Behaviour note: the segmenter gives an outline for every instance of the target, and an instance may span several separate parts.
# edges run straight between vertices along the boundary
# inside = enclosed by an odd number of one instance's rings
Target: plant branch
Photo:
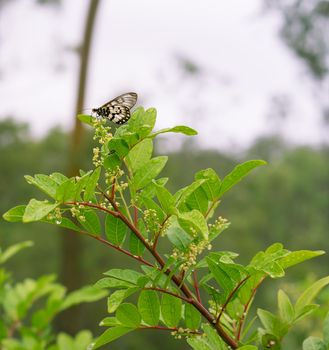
[[[164,227],[164,226],[169,218],[170,218],[170,215],[166,217],[162,224],[160,229],[159,230],[155,235],[155,237],[153,245],[153,249],[155,250],[157,246],[159,238]]]
[[[110,202],[115,201],[115,192],[116,178],[114,178],[112,183],[111,192],[111,197],[107,197],[107,195],[105,192],[106,197]],[[103,191],[102,192],[103,194]]]
[[[154,287],[147,287],[142,289],[147,290],[152,290],[167,294],[171,295],[184,301],[191,304],[191,299],[189,299],[185,297],[175,293],[168,291],[170,290]]]
[[[88,232],[81,230],[83,231],[77,231],[80,233],[84,235],[86,235],[116,250],[136,260],[145,265],[152,267],[154,267],[154,265],[143,258],[143,257],[135,255],[124,249],[118,246],[117,246],[106,240],[101,237],[91,234]]]
[[[180,333],[180,329],[176,327],[172,327],[156,326],[141,326],[137,329],[142,329],[140,330],[147,329],[154,329],[167,331],[176,332]],[[189,331],[185,333],[198,335],[202,334],[201,332],[196,330],[194,331],[189,330]]]
[[[197,299],[201,304],[201,299],[198,283],[196,271],[194,269],[192,276],[193,274],[193,279],[195,291],[196,293]]]
[[[235,287],[230,293],[227,299],[223,305],[219,314],[216,321],[216,324],[218,324],[222,315],[225,311],[228,304],[232,299],[237,290],[243,285],[250,276],[248,275],[238,283]]]
[[[16,331],[19,327],[21,323],[22,322],[18,319],[14,321],[8,331],[7,337],[10,338],[12,338],[14,335]]]
[[[172,275],[171,279],[191,302],[190,302],[202,315],[216,330],[223,340],[234,349],[238,348],[238,344],[225,331],[219,323],[217,325],[215,319],[213,315],[196,299],[195,299],[193,294],[181,278],[177,277],[176,275]],[[159,264],[162,269],[164,268],[165,262],[158,252],[147,242],[141,233],[135,225],[123,214],[119,211],[117,206],[112,204],[116,211],[113,211],[98,205],[92,203],[84,202],[69,202],[63,204],[83,205],[88,207],[92,207],[106,212],[118,218],[125,223],[128,227],[136,236],[138,238]],[[171,275],[171,270],[168,268],[164,273],[169,276]]]
[[[205,218],[206,219],[207,219],[209,214],[210,214],[211,211],[214,207],[218,201],[219,200],[214,200],[211,205],[207,211],[204,216]]]
[[[267,276],[268,275],[266,275],[262,277],[259,282],[255,287],[252,292],[250,297],[246,304],[244,306],[243,312],[241,317],[239,321],[239,325],[237,331],[236,340],[239,341],[241,336],[241,333],[246,316],[248,310],[251,302],[254,297],[257,290]]]
[[[134,212],[134,225],[137,226],[138,224],[138,210],[136,206],[134,204],[133,208]]]

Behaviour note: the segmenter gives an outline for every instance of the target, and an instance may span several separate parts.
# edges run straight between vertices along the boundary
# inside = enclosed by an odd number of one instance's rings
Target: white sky
[[[158,111],[157,128],[181,124],[186,124],[197,129],[200,135],[198,140],[205,146],[228,148],[247,145],[258,135],[280,129],[293,143],[317,143],[326,137],[320,122],[320,114],[314,94],[314,89],[304,67],[285,46],[279,37],[280,18],[274,14],[262,13],[262,0],[232,0],[228,1],[208,0],[103,0],[99,9],[95,31],[87,93],[86,108],[95,107],[123,92],[134,91],[138,93],[140,103],[146,107],[155,106]],[[0,16],[0,118],[11,115],[19,120],[30,122],[35,135],[42,135],[49,128],[59,124],[66,128],[72,127],[77,83],[77,58],[71,49],[77,46],[81,38],[88,0],[63,0],[62,7],[35,6],[33,0],[16,0],[5,7]],[[268,119],[271,107],[270,98],[279,94],[290,98],[289,118],[283,122]],[[205,74],[196,77],[188,76],[180,69],[177,60],[179,56],[186,57],[199,64]]]

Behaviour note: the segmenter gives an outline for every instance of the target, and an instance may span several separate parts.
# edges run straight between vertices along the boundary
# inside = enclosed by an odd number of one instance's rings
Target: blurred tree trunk
[[[84,130],[82,124],[75,116],[81,112],[84,106],[85,95],[89,61],[89,55],[97,10],[99,6],[99,0],[90,0],[89,9],[87,15],[84,32],[83,41],[79,50],[80,63],[76,104],[74,120],[75,120],[74,128],[72,132],[70,149],[68,156],[68,162],[67,175],[70,177],[78,175],[81,164],[80,160],[83,143]],[[62,260],[61,275],[62,281],[69,291],[81,287],[83,283],[83,272],[81,268],[82,252],[83,249],[81,237],[67,230],[63,230],[62,241]],[[59,327],[69,333],[74,333],[80,328],[79,324],[81,312],[81,307],[76,307],[66,312],[59,320]]]

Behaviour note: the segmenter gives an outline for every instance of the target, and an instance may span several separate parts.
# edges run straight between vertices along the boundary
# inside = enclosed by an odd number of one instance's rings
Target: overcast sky
[[[228,148],[248,145],[258,135],[276,130],[281,130],[292,143],[316,143],[324,140],[325,134],[320,122],[320,114],[314,94],[315,88],[303,65],[286,47],[279,37],[280,19],[276,14],[262,12],[262,0],[233,0],[229,1],[207,0],[102,0],[98,13],[92,52],[86,103],[86,108],[95,107],[123,92],[134,91],[138,93],[140,103],[147,107],[155,106],[158,111],[157,128],[181,124],[188,124],[200,132],[199,140],[204,146]],[[32,0],[15,0],[4,7],[0,16],[0,119],[10,115],[21,121],[28,121],[35,135],[42,135],[51,127],[58,125],[68,128],[72,126],[76,93],[78,61],[73,50],[81,39],[88,1],[84,0],[63,0],[62,7],[36,6]],[[200,69],[198,74],[188,75],[182,69],[179,63],[183,57],[197,64]],[[287,113],[287,119],[280,118],[280,113],[273,106],[273,98],[284,101],[283,115]]]

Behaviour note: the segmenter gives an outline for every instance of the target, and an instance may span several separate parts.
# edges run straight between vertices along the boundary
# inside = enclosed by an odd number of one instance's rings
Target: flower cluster
[[[215,320],[218,318],[219,314],[221,311],[221,306],[217,304],[214,300],[209,300],[209,305],[210,305],[208,309],[210,313],[214,316]],[[220,291],[218,290],[217,290],[218,292]]]
[[[183,252],[175,248],[172,255],[175,259],[179,259],[183,261],[182,268],[184,271],[188,270],[192,266],[196,265],[197,261],[197,257],[206,249],[210,250],[212,248],[211,245],[208,240],[202,240],[198,242],[193,242],[189,244],[188,249],[187,251]]]
[[[95,147],[94,149],[93,147],[93,156],[92,161],[95,167],[99,167],[98,166],[102,165],[102,161],[100,157],[100,151],[99,147]]]
[[[77,206],[72,206],[70,209],[72,217],[75,217],[82,222],[85,222],[85,216],[81,213],[81,209],[85,208],[84,207],[83,205],[75,205]]]
[[[227,228],[230,224],[227,219],[224,218],[220,216],[215,220],[216,221],[212,224],[208,224],[210,236],[216,235],[220,234],[223,230]]]
[[[171,335],[174,336],[175,339],[182,339],[182,338],[184,335],[186,339],[187,338],[191,336],[191,334],[195,334],[195,331],[188,328],[184,328],[180,327],[178,329],[171,332]]]
[[[158,232],[161,227],[160,221],[157,214],[156,210],[152,209],[148,209],[143,212],[143,217],[148,231],[153,232]]]
[[[117,166],[116,169],[107,170],[105,173],[105,181],[107,185],[112,185],[115,180],[123,176],[124,175],[124,171]]]
[[[113,136],[111,132],[111,128],[107,126],[105,126],[106,122],[106,119],[101,119],[95,118],[93,122],[94,127],[95,129],[95,133],[93,139],[96,140],[98,139],[99,144],[103,145],[110,141],[111,140]]]
[[[59,225],[60,223],[61,225],[62,219],[62,213],[60,208],[58,207],[56,208],[52,211],[52,212],[48,214],[47,219],[50,220],[55,220],[55,223]]]

